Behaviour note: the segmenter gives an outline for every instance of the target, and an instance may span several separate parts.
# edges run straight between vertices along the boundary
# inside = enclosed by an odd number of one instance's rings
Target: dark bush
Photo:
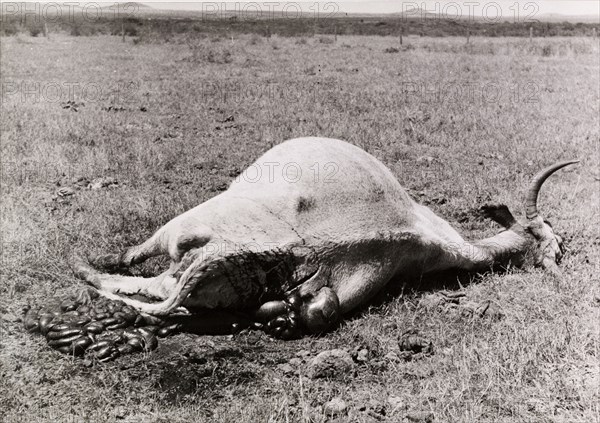
[[[17,34],[20,32],[20,28],[17,22],[13,21],[4,20],[0,21],[0,32],[5,36],[12,36]]]
[[[43,27],[38,25],[34,25],[29,27],[29,32],[32,37],[36,37],[43,33]]]
[[[124,31],[125,35],[130,36],[138,36],[139,32],[137,27],[136,25],[131,23],[127,23],[124,27]]]

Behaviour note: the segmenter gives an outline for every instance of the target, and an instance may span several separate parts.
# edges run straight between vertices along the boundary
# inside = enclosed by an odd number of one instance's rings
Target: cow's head
[[[545,219],[540,216],[538,212],[537,202],[540,189],[546,179],[556,171],[570,164],[578,163],[578,161],[566,161],[557,163],[539,172],[533,179],[526,198],[526,219],[525,230],[535,239],[536,243],[533,249],[535,263],[549,270],[554,273],[559,273],[557,264],[559,263],[564,253],[563,246],[563,240],[559,235],[555,234],[552,225]]]
[[[509,249],[514,253],[508,256],[512,259],[524,252],[522,247],[526,246],[527,251],[532,253],[535,264],[543,267],[554,273],[559,274],[558,264],[564,254],[562,237],[554,233],[552,225],[538,214],[537,202],[539,191],[545,180],[557,170],[579,161],[567,161],[555,164],[539,172],[533,179],[526,198],[526,222],[520,222],[516,220],[506,205],[487,205],[481,208],[484,214],[518,236],[514,238],[509,238],[508,245],[503,245],[498,250]]]

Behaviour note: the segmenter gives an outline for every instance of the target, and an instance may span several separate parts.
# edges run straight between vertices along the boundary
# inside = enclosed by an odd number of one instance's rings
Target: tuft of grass
[[[248,44],[251,45],[253,45],[262,44],[263,40],[263,38],[257,34],[251,34],[248,40]]]
[[[233,55],[231,51],[217,41],[211,40],[211,44],[206,44],[200,41],[193,43],[187,43],[191,51],[191,55],[183,59],[194,63],[227,64],[231,63],[233,60]]]
[[[335,39],[332,37],[321,35],[323,36],[319,36],[318,41],[322,44],[333,44],[335,43]]]

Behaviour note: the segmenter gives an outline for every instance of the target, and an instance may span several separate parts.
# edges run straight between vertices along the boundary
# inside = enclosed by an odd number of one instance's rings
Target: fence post
[[[531,25],[529,29],[529,33],[530,43],[533,39],[533,28]]]
[[[123,42],[127,41],[125,39],[125,32],[124,23],[122,20],[121,27],[121,32],[122,38],[122,42]]]
[[[400,30],[399,41],[400,45],[403,45],[403,39],[404,27],[401,26]]]
[[[48,32],[47,24],[44,20],[43,29],[43,33],[44,37],[48,38],[49,37]]]

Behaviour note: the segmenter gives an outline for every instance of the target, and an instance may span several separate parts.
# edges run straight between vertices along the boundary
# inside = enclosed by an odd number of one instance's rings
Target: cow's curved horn
[[[556,163],[544,169],[534,176],[527,195],[525,204],[526,206],[526,219],[531,220],[538,216],[537,203],[539,191],[545,180],[556,171],[568,165],[574,164],[579,162],[579,160],[573,160]]]

